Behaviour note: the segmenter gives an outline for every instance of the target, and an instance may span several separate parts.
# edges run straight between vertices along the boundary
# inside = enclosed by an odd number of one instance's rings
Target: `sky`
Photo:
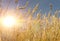
[[[52,9],[53,12],[57,10],[58,9],[59,10],[60,9],[60,5],[58,4],[60,4],[60,0],[19,0],[18,4],[20,6],[24,6],[27,1],[29,2],[28,7],[27,6],[26,10],[29,8],[34,8],[34,6],[38,3],[39,3],[38,12],[41,10],[42,13],[49,12],[50,11],[49,4],[51,3],[53,6],[53,11]],[[15,1],[14,0],[9,0],[11,1],[9,5],[9,8],[14,8],[18,5],[13,2]],[[3,7],[6,7],[7,3],[8,5],[8,0],[3,0]]]

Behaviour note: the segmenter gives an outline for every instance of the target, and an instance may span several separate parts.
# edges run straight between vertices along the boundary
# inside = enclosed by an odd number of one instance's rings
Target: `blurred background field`
[[[33,7],[29,7],[30,2],[28,1],[21,1],[25,3],[21,4],[21,6],[19,6],[20,4],[18,3],[22,0],[18,1],[20,0],[0,0],[0,41],[60,41],[60,10],[58,9],[57,9],[53,11],[53,5],[54,4],[50,3],[48,9],[49,7],[49,11],[46,12],[39,10],[40,6],[39,8],[40,4],[39,2],[34,5],[35,4],[31,5],[34,7],[32,8]],[[8,4],[6,4],[7,1]],[[8,18],[5,18],[6,17]],[[7,20],[4,20],[5,19]]]

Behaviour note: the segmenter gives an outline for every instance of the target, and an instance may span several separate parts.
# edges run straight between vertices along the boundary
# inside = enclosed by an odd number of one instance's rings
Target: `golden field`
[[[59,13],[59,10],[57,10],[54,12],[54,15],[51,14],[53,12],[51,12],[52,11],[52,7],[50,7],[51,10],[49,11],[48,15],[47,14],[42,14],[41,12],[38,12],[34,18],[34,13],[38,10],[38,6],[40,5],[38,4],[33,8],[33,10],[31,10],[31,8],[28,9],[26,13],[23,14],[20,14],[19,9],[16,9],[15,12],[17,13],[15,14],[18,17],[18,24],[17,24],[13,27],[13,29],[9,31],[9,30],[5,32],[5,31],[2,31],[2,28],[0,33],[1,35],[0,35],[1,36],[1,41],[60,41],[60,17],[58,16],[59,14],[58,14]],[[6,11],[1,13],[5,13]],[[3,32],[5,33],[3,34]],[[6,36],[4,37],[4,35]],[[4,14],[1,14],[4,15]],[[20,14],[20,15],[19,14]],[[17,26],[16,26],[17,25]],[[4,29],[3,29],[4,30]],[[6,35],[5,34],[6,34]]]

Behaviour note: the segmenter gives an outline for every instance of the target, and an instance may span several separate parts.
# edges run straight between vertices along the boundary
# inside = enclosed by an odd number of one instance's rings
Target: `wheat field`
[[[52,5],[50,5],[50,10],[47,16],[47,14],[43,14],[41,12],[38,12],[34,18],[34,13],[38,10],[38,6],[39,6],[39,4],[36,4],[36,6],[34,6],[33,10],[31,10],[31,8],[28,9],[26,13],[19,15],[20,14],[19,9],[14,10],[16,11],[16,15],[17,15],[19,20],[18,20],[19,22],[18,23],[19,23],[19,25],[15,26],[14,27],[13,30],[9,31],[6,32],[4,30],[3,32],[5,32],[5,34],[1,34],[2,32],[0,31],[0,33],[1,35],[0,35],[0,41],[60,41],[60,17],[58,16],[59,14],[58,13],[59,13],[59,10],[57,10],[54,12],[54,15],[51,14],[53,12],[51,12],[52,11]],[[16,4],[18,1],[16,0]],[[2,12],[2,13],[5,13],[6,11],[5,12]],[[4,15],[4,14],[1,14]],[[5,35],[5,38],[4,35]],[[1,10],[0,10],[1,11]],[[1,12],[0,12],[1,13]],[[20,20],[21,20],[21,21]],[[6,35],[5,34],[6,34]]]

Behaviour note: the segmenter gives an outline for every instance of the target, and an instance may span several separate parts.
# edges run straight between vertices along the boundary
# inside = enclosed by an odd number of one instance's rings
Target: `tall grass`
[[[58,14],[58,11],[55,12],[54,15],[51,15],[51,12],[48,13],[48,15],[44,14],[46,15],[39,13],[38,12],[36,18],[33,18],[33,14],[35,13],[37,9],[35,9],[39,6],[36,5],[32,11],[29,9],[28,10],[26,14],[29,16],[24,15],[23,19],[26,17],[27,20],[26,20],[24,25],[26,25],[26,27],[23,32],[15,33],[17,34],[16,39],[16,41],[60,41],[60,18],[58,16],[57,18]],[[24,27],[25,26],[21,27],[24,28]],[[36,6],[37,6],[37,7],[36,8]],[[51,9],[52,9],[52,8],[51,7]]]
[[[12,36],[11,34],[8,36],[11,36],[11,39],[10,40],[13,41],[60,41],[60,17],[56,17],[58,16],[58,11],[55,12],[54,15],[53,14],[52,16],[50,11],[47,16],[45,13],[45,15],[40,13],[41,12],[37,13],[36,18],[33,17],[34,13],[38,10],[38,5],[40,4],[37,4],[33,9],[32,11],[30,8],[29,8],[27,12],[25,13],[27,14],[21,15],[22,17],[22,19],[26,20],[23,22],[23,26],[16,27],[16,29],[14,29]],[[52,5],[50,5],[50,9],[52,9]],[[17,12],[16,14],[20,13],[21,12]],[[8,38],[7,39],[7,41],[9,41]],[[17,0],[15,1],[18,2]],[[19,19],[21,20],[20,17]],[[6,39],[4,40],[5,41],[6,41]],[[19,23],[20,23],[20,22],[19,21]]]

